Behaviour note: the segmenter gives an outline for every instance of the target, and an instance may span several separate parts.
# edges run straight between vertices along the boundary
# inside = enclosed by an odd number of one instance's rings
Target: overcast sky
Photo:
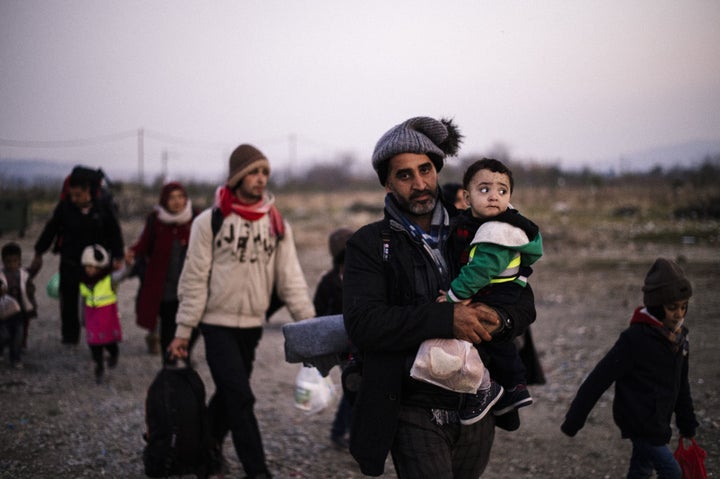
[[[467,138],[460,154],[485,153],[501,143],[513,157],[558,163],[562,166],[612,164],[631,152],[699,139],[720,140],[720,2],[713,0],[497,1],[351,1],[331,0],[301,1],[72,1],[0,0],[0,158],[51,158],[101,165],[108,171],[138,168],[137,131],[144,128],[144,166],[147,176],[159,171],[164,150],[171,175],[224,173],[228,154],[239,142],[255,143],[277,166],[354,155],[366,168],[376,140],[390,127],[412,116],[453,117]]]

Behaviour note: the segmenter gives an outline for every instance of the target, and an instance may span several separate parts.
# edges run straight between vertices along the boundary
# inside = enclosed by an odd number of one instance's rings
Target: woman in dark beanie
[[[146,338],[150,354],[155,354],[165,351],[174,337],[175,329],[175,318],[178,308],[177,286],[187,250],[191,226],[196,213],[183,185],[178,182],[169,182],[163,186],[158,203],[146,219],[146,223],[139,239],[126,251],[126,262],[144,265],[138,273],[141,281],[136,304],[136,323],[149,332]],[[192,342],[195,342],[198,333],[196,331]]]
[[[680,479],[682,472],[668,445],[672,434],[671,421],[674,412],[680,437],[693,438],[698,424],[695,417],[688,378],[689,350],[687,337],[688,329],[683,325],[692,291],[691,286],[680,267],[670,260],[658,258],[647,273],[642,291],[644,306],[635,310],[629,326],[621,335],[613,347],[597,365],[580,387],[561,426],[563,432],[572,437],[582,428],[588,415],[601,395],[614,381],[615,393],[613,415],[623,437],[632,440],[633,448],[627,478],[648,478],[655,469],[658,479],[673,478]]]

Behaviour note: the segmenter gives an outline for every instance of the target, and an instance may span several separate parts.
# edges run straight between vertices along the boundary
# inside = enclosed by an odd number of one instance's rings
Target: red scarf
[[[250,205],[244,204],[239,201],[231,189],[226,186],[220,186],[216,191],[216,196],[215,203],[220,209],[224,218],[234,213],[249,221],[256,221],[266,215],[269,215],[271,229],[271,233],[281,239],[283,238],[285,233],[283,220],[281,214],[274,204],[274,198],[269,195],[265,195],[262,199],[255,203]]]
[[[673,344],[673,350],[677,351],[686,339],[686,330],[682,327],[678,328],[678,330],[674,332],[669,330],[664,324],[649,313],[645,307],[639,307],[635,310],[630,324],[647,324],[655,328],[658,333],[659,333]]]

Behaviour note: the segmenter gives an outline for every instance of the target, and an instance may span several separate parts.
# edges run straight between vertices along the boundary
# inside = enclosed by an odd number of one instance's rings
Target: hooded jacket
[[[453,281],[447,295],[449,300],[456,302],[473,297],[483,288],[492,285],[502,285],[510,281],[524,287],[531,271],[530,266],[542,256],[542,239],[538,226],[514,209],[509,209],[495,217],[487,219],[473,218],[468,209],[460,215],[454,223],[451,242],[455,250],[461,250],[460,261],[462,267],[458,276]],[[480,295],[487,300],[488,292]],[[470,245],[466,248],[462,248],[466,244]]]
[[[642,316],[650,316],[644,308],[637,308],[630,326],[624,331],[611,349],[597,365],[580,387],[567,413],[561,430],[572,437],[583,427],[590,412],[598,400],[611,384],[615,382],[615,396],[613,402],[613,416],[623,438],[641,438],[655,445],[665,445],[670,441],[672,434],[670,425],[673,412],[676,416],[676,422],[681,435],[685,437],[693,437],[698,424],[695,417],[688,379],[689,344],[685,337],[677,349],[660,331],[657,326],[653,326]],[[688,334],[687,328],[682,326],[683,337]]]
[[[233,212],[225,217],[217,234],[213,237],[211,224],[212,218],[212,207],[198,215],[192,225],[187,254],[178,285],[179,308],[176,319],[177,324],[176,337],[189,338],[192,330],[201,322],[218,326],[238,328],[253,328],[262,326],[275,283],[279,297],[286,304],[293,319],[297,320],[315,317],[315,312],[299,262],[290,225],[285,221],[285,235],[281,240],[273,234],[268,214],[255,221],[248,221]]]

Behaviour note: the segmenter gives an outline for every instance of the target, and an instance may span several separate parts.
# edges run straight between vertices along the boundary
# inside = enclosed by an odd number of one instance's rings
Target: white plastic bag
[[[424,341],[420,346],[410,372],[411,377],[457,392],[466,393],[476,393],[485,374],[485,368],[477,350],[470,342],[456,339],[430,339]]]
[[[20,305],[18,303],[14,298],[7,294],[3,294],[0,298],[0,320],[5,320],[18,313],[21,311]]]
[[[309,414],[313,414],[321,411],[329,405],[336,395],[335,387],[330,377],[323,377],[316,368],[303,366],[296,376],[294,400],[295,406]]]

